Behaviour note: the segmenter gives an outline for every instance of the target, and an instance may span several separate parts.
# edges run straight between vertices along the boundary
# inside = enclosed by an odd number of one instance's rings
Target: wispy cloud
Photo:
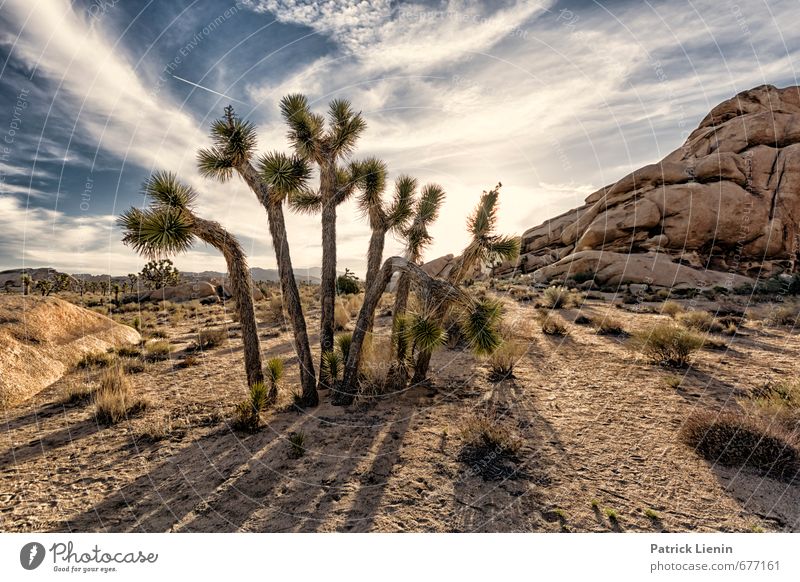
[[[312,53],[291,71],[262,78],[230,78],[226,87],[203,83],[219,93],[247,95],[263,149],[286,149],[285,131],[277,114],[277,100],[288,92],[305,91],[321,110],[333,96],[347,97],[366,114],[369,125],[358,152],[385,157],[394,173],[411,173],[423,181],[441,182],[449,195],[429,257],[457,251],[464,241],[463,220],[482,190],[503,181],[501,228],[516,233],[580,203],[588,192],[672,151],[713,105],[743,89],[763,83],[796,83],[794,66],[800,47],[800,30],[793,26],[796,3],[786,0],[750,4],[703,1],[628,3],[612,9],[595,4],[565,11],[549,2],[508,1],[501,4],[464,0],[408,4],[377,0],[349,1],[251,0],[248,6],[288,25],[306,27],[310,33],[298,33],[297,44],[309,34],[327,37],[337,48],[325,54]],[[68,0],[33,3],[8,0],[4,6],[20,34],[2,40],[19,60],[58,87],[54,99],[61,114],[74,123],[74,136],[64,135],[64,153],[72,138],[144,170],[165,167],[176,171],[201,189],[201,210],[227,225],[248,243],[253,265],[274,266],[263,211],[240,183],[217,185],[199,179],[194,166],[195,151],[206,142],[206,124],[218,111],[193,111],[153,83],[146,50],[140,60],[130,59],[125,37],[111,38],[101,22],[93,23]],[[340,211],[340,265],[362,270],[367,227],[351,204]],[[293,258],[298,266],[320,264],[319,225],[314,217],[288,216]],[[100,265],[134,264],[138,261],[112,238],[118,234],[82,230],[101,239],[101,247],[93,247]],[[70,227],[75,217],[41,215],[33,208],[34,218]],[[3,256],[13,256],[14,250],[5,237]],[[27,246],[28,259],[46,251]],[[120,190],[135,191],[137,184],[121,183]],[[187,77],[198,82],[207,71]]]

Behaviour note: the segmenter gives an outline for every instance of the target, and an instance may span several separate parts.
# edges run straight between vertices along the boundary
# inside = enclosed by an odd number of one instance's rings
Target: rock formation
[[[131,327],[119,324],[105,316],[54,297],[6,295],[0,297],[0,407],[21,401],[40,391],[57,380],[86,353],[104,351],[117,345],[139,342],[140,334]]]
[[[645,166],[588,196],[584,205],[549,220],[523,233],[521,255],[516,264],[504,264],[495,271],[498,276],[532,272],[535,281],[546,281],[580,273],[585,277],[593,275],[598,284],[647,283],[662,286],[733,286],[797,270],[800,234],[800,87],[777,88],[765,85],[746,91],[714,107],[681,147],[657,163]]]

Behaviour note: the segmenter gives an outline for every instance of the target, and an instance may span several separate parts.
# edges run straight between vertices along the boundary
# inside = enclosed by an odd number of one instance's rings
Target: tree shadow
[[[83,420],[76,424],[71,424],[59,430],[50,433],[45,436],[35,438],[26,444],[19,447],[11,448],[0,455],[0,466],[11,466],[33,460],[51,454],[58,454],[61,448],[71,444],[80,439],[88,437],[101,430],[103,426],[98,423],[92,415],[90,418]]]

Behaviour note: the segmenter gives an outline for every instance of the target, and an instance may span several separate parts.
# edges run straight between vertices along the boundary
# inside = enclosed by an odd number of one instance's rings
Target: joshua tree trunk
[[[229,275],[232,295],[235,300],[241,326],[245,364],[248,386],[264,382],[264,378],[258,333],[252,294],[252,283],[245,255],[238,241],[222,227],[218,223],[194,217],[196,235],[202,240],[220,251],[225,258]]]
[[[265,208],[267,212],[269,227],[277,260],[283,298],[292,323],[295,342],[295,349],[299,359],[302,394],[299,404],[303,406],[315,406],[319,403],[314,366],[309,344],[308,335],[299,292],[293,271],[282,205],[271,202],[268,189],[254,168],[250,164],[244,163],[237,170]]]
[[[366,291],[364,301],[355,326],[341,384],[338,389],[334,391],[333,403],[337,405],[346,405],[351,404],[355,396],[362,349],[368,329],[368,322],[374,318],[374,313],[394,271],[399,270],[408,275],[410,279],[416,280],[425,299],[430,299],[435,296],[437,302],[444,303],[459,300],[468,300],[468,296],[455,287],[444,281],[434,279],[416,265],[401,257],[391,257],[384,262],[382,267]]]
[[[425,381],[427,377],[428,372],[432,355],[432,352],[428,351],[421,351],[418,355],[415,363],[414,372],[411,382],[412,386]]]
[[[337,216],[335,195],[336,189],[336,172],[334,163],[328,163],[320,166],[320,191],[323,203],[321,213],[322,241],[322,267],[320,288],[321,306],[320,339],[321,355],[334,348],[334,324],[336,285],[336,222]],[[319,388],[327,388],[321,376]],[[320,359],[320,368],[322,363]]]
[[[322,226],[322,247],[323,251],[321,281],[321,311],[320,344],[323,353],[332,350],[334,345],[334,323],[336,283],[336,208],[332,201],[323,207],[321,220]]]
[[[368,249],[368,261],[365,282],[365,288],[369,288],[371,284],[381,267],[382,257],[385,245],[385,239],[386,231],[382,229],[372,231]]]

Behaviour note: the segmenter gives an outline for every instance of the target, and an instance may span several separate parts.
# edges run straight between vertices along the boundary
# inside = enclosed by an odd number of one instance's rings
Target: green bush
[[[700,336],[680,326],[672,324],[657,324],[650,328],[636,333],[634,337],[636,346],[650,359],[656,363],[673,366],[685,366],[689,361],[691,354],[702,347],[704,342]]]

